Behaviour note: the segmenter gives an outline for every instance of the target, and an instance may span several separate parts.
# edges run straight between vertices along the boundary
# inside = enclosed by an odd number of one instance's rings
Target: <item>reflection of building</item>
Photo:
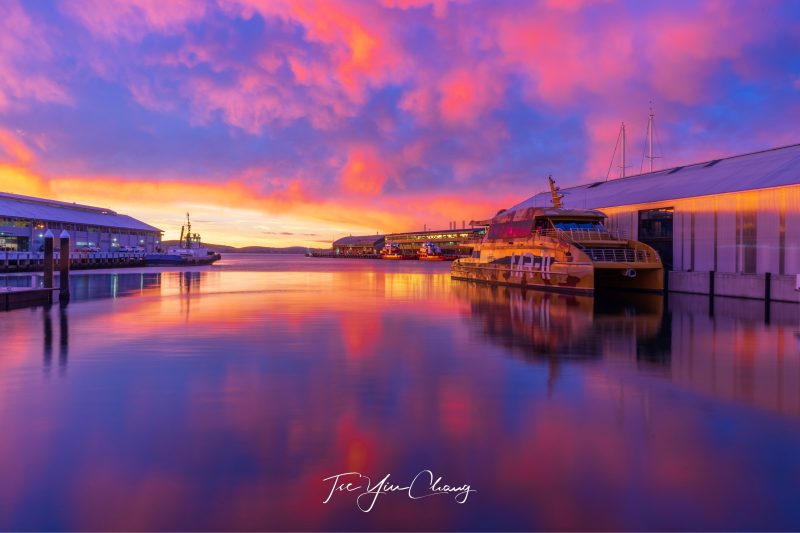
[[[435,230],[390,234],[386,235],[386,241],[399,245],[402,253],[411,255],[416,254],[423,244],[429,242],[437,245],[444,255],[456,255],[463,256],[468,255],[472,252],[473,243],[482,239],[486,231],[485,225],[461,229]]]
[[[153,252],[160,242],[162,232],[158,229],[126,215],[122,215],[108,209],[4,193],[0,193],[0,250],[25,251],[39,251],[43,245],[45,232],[49,229],[58,237],[62,230],[70,232],[72,249],[97,248],[102,252],[118,250],[122,248],[140,247]]]
[[[608,225],[656,248],[671,271],[670,289],[680,291],[763,298],[768,290],[773,299],[799,301],[794,289],[794,275],[800,274],[800,144],[786,147],[677,167],[619,179],[590,183],[561,190],[565,207],[600,209],[609,216]],[[532,197],[511,209],[550,205],[552,195],[547,191]],[[713,286],[709,271],[715,271]]]
[[[384,245],[384,236],[380,235],[370,235],[368,236],[351,236],[340,238],[332,243],[333,253],[339,255],[371,255],[378,254]]]

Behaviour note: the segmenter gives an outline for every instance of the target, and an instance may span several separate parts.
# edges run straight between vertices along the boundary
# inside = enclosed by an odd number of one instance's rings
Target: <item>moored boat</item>
[[[432,261],[443,261],[446,259],[442,252],[441,248],[437,245],[429,241],[425,242],[418,252],[417,257],[419,260]]]
[[[380,252],[381,259],[392,260],[400,260],[405,259],[398,244],[390,242],[387,242],[384,247]]]
[[[181,236],[179,241],[179,245],[168,248],[166,253],[157,253],[144,255],[145,265],[152,266],[165,266],[170,265],[181,266],[204,265],[211,264],[220,259],[221,255],[209,249],[202,244],[200,235],[197,233],[191,234],[191,223],[187,212],[187,224],[181,228]]]
[[[457,279],[528,288],[592,294],[598,289],[629,289],[659,291],[663,290],[663,267],[657,252],[649,246],[621,235],[604,227],[605,215],[597,210],[563,208],[554,180],[549,178],[554,207],[529,207],[509,212],[502,212],[489,221],[490,226],[483,240],[475,246],[472,256],[454,261],[450,277]]]

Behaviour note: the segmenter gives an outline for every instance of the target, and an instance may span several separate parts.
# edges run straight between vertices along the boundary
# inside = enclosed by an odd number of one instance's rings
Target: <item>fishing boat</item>
[[[418,252],[417,256],[419,260],[432,261],[442,261],[446,260],[445,256],[444,256],[440,247],[429,241],[424,243]]]
[[[451,278],[456,279],[527,288],[591,294],[600,289],[629,289],[655,291],[663,291],[663,267],[658,253],[649,246],[610,230],[604,224],[606,216],[598,210],[565,208],[554,180],[549,177],[553,207],[530,207],[500,213],[488,222],[489,228],[482,241],[475,245],[471,257],[454,260],[451,271]]]
[[[202,244],[200,234],[191,232],[191,224],[188,212],[187,214],[187,224],[181,228],[181,234],[178,246],[169,247],[166,253],[157,253],[145,255],[145,264],[149,266],[172,265],[183,266],[204,265],[211,264],[220,259],[221,255],[207,248]]]

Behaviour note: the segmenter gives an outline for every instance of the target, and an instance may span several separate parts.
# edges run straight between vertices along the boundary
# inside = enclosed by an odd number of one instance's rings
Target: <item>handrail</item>
[[[552,237],[569,242],[573,242],[606,240],[627,240],[622,232],[612,231],[604,228],[595,230],[581,229],[572,229],[568,230],[556,229],[546,229],[539,232],[540,235]]]
[[[614,262],[637,263],[648,263],[657,262],[657,258],[648,250],[642,249],[618,248],[586,248],[581,251],[586,254],[593,262]]]

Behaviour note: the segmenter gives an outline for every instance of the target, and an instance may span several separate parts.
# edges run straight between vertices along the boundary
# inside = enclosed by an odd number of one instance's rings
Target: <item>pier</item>
[[[31,307],[51,304],[53,300],[53,292],[57,289],[47,288],[9,287],[2,287],[0,290],[0,310],[8,310],[26,307]]]
[[[70,268],[76,270],[87,269],[133,267],[145,266],[145,252],[92,252],[74,251],[69,253],[70,263]],[[45,252],[26,252],[0,251],[0,273],[27,272],[43,271],[45,262]],[[54,260],[60,263],[60,252],[54,252]]]

